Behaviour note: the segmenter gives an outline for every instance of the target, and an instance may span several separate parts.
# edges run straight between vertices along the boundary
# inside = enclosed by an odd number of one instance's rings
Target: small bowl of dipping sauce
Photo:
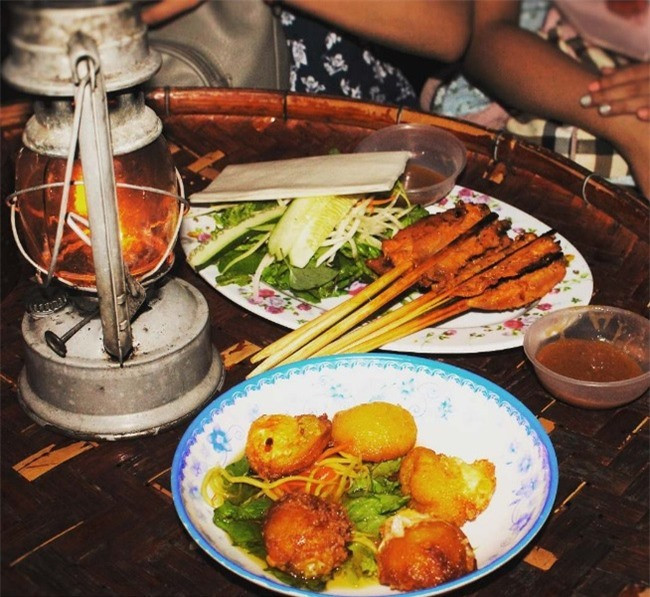
[[[559,399],[579,407],[594,409],[614,408],[628,403],[640,397],[650,386],[650,321],[637,313],[609,306],[588,305],[566,308],[547,314],[531,325],[526,332],[523,345],[526,356],[530,360],[541,383],[549,392]]]
[[[466,164],[466,148],[453,134],[437,127],[420,124],[398,124],[377,130],[361,141],[355,149],[355,153],[382,151],[409,151],[410,155],[402,180],[409,199],[413,204],[428,205],[439,201],[451,191]]]

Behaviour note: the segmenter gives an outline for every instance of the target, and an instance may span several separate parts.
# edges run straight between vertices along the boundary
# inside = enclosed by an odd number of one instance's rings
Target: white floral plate
[[[401,352],[436,354],[473,353],[501,350],[521,346],[526,329],[545,313],[572,306],[588,304],[593,290],[593,278],[589,267],[584,258],[568,240],[556,234],[569,263],[565,279],[548,294],[530,308],[501,312],[472,312],[449,321],[439,326],[428,328],[397,341],[384,345],[383,349]],[[347,296],[324,300],[317,307],[267,285],[263,285],[258,297],[254,297],[252,287],[234,285],[218,286],[215,281],[219,272],[215,264],[202,269],[199,273],[210,285],[227,298],[251,312],[290,329],[294,329],[345,300]],[[491,197],[457,185],[445,199],[429,208],[432,213],[442,211],[459,199],[475,203],[485,203],[502,218],[512,220],[512,234],[524,231],[540,234],[549,230],[548,226],[523,211]],[[181,242],[186,255],[201,241],[205,242],[214,226],[212,218],[201,214],[205,209],[192,208],[185,217],[181,229]],[[352,285],[350,293],[358,292],[362,285]]]
[[[463,529],[475,551],[478,569],[469,575],[435,588],[408,593],[412,595],[438,595],[466,585],[493,572],[521,552],[538,532],[551,512],[558,486],[557,459],[549,437],[533,414],[508,392],[484,378],[459,368],[420,357],[386,353],[323,357],[279,367],[241,383],[223,394],[200,413],[185,432],[174,455],[171,477],[174,503],[181,521],[193,539],[217,562],[242,577],[260,586],[289,595],[319,595],[309,591],[288,586],[266,572],[260,563],[231,545],[227,535],[212,523],[212,510],[200,495],[202,479],[210,467],[227,465],[242,456],[249,426],[259,415],[272,413],[329,415],[361,403],[380,400],[398,404],[413,413],[418,429],[417,444],[470,461],[486,458],[494,463],[497,483],[495,493],[487,509]],[[378,584],[361,588],[325,590],[327,594],[365,597],[393,594],[387,587]]]

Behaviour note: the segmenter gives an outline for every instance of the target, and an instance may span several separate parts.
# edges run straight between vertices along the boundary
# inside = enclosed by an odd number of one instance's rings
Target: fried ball
[[[399,477],[403,493],[411,496],[410,506],[417,510],[428,513],[461,526],[466,522],[473,520],[488,506],[496,487],[495,467],[490,461],[483,459],[468,463],[459,458],[438,453],[428,448],[416,447],[401,462]]]
[[[429,588],[453,580],[471,572],[476,569],[476,562],[473,550],[465,534],[455,524],[437,519],[428,518],[411,520],[405,514],[400,513],[388,521],[384,537],[378,551],[377,558],[379,582],[399,591],[409,591]]]
[[[393,459],[403,456],[415,445],[417,433],[416,423],[411,413],[400,406],[385,402],[378,401],[363,404],[335,413],[332,422],[332,438],[335,445],[360,457],[365,461],[376,462]]]
[[[263,527],[263,532],[268,564],[293,575],[307,579],[326,577],[349,556],[346,545],[351,539],[352,527],[346,512],[340,504],[327,501],[319,497],[304,493],[295,493],[286,495],[270,507]]]
[[[262,415],[252,423],[247,438],[245,453],[253,470],[262,477],[269,480],[296,473],[312,465],[328,445],[331,437],[331,423],[326,415],[317,416],[309,414],[294,416],[280,414]]]

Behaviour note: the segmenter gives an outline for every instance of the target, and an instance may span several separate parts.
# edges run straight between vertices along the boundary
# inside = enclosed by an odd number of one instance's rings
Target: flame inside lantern
[[[138,279],[143,278],[157,267],[173,243],[180,214],[177,198],[148,190],[120,187],[121,182],[175,194],[177,190],[174,166],[166,141],[161,135],[153,143],[131,153],[114,157],[120,236],[124,261],[131,275]],[[66,159],[46,156],[23,147],[19,153],[16,169],[16,189],[27,189],[41,185],[51,185],[44,189],[24,191],[19,200],[19,212],[25,249],[38,266],[47,271],[53,255],[63,187],[52,183],[62,183],[64,179]],[[56,277],[80,288],[93,288],[95,283],[91,243],[93,233],[88,226],[88,214],[81,162],[75,161],[62,239],[54,272]]]

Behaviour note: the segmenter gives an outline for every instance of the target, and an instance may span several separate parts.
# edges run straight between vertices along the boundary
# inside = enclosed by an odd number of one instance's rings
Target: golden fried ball
[[[317,416],[309,414],[294,416],[280,414],[262,415],[252,423],[247,438],[245,453],[253,470],[266,479],[274,479],[287,475],[296,473],[312,465],[328,445],[331,435],[331,423],[326,415]]]
[[[269,565],[289,573],[306,579],[326,577],[338,566],[346,560],[349,554],[346,545],[351,539],[352,533],[351,524],[344,509],[340,504],[327,501],[319,497],[304,493],[295,493],[286,495],[270,507],[263,527],[263,535],[267,553],[267,561]]]
[[[428,519],[412,522],[399,514],[389,520],[388,529],[378,551],[377,560],[380,583],[400,591],[409,591],[429,588],[453,580],[471,572],[476,569],[476,562],[473,550],[466,536],[455,524],[437,519]]]
[[[399,477],[403,493],[411,496],[410,505],[417,510],[428,513],[461,526],[466,522],[473,520],[488,506],[496,487],[495,467],[490,461],[483,459],[468,463],[459,458],[438,453],[428,448],[416,447],[401,462]]]
[[[416,422],[410,412],[398,405],[385,402],[378,401],[363,404],[335,413],[332,422],[332,438],[335,445],[340,446],[344,450],[361,457],[364,461],[377,462],[397,458],[405,455],[415,445],[417,434]]]

